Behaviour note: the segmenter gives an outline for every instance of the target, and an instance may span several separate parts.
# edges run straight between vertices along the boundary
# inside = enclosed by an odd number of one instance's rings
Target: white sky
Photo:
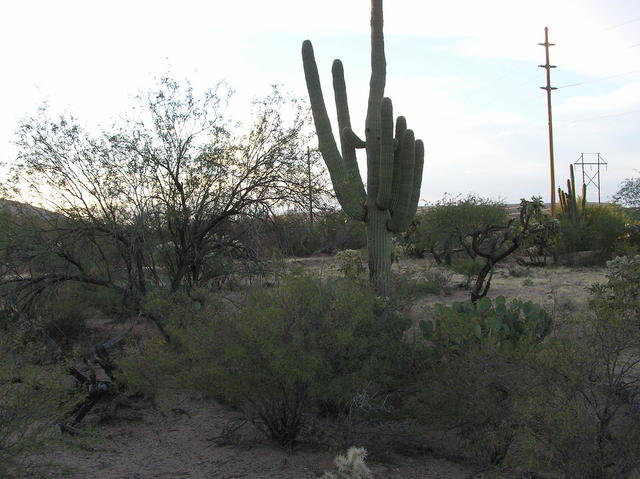
[[[455,1],[389,0],[385,2],[385,32],[388,69],[386,95],[394,99],[394,111],[407,117],[410,127],[424,140],[427,153],[421,198],[432,202],[446,193],[475,193],[514,202],[534,194],[549,198],[547,122],[544,72],[538,65],[544,63],[544,26],[550,27],[551,55],[553,86],[563,87],[553,93],[557,184],[565,184],[569,165],[584,152],[599,152],[610,165],[602,174],[602,199],[610,198],[623,178],[640,174],[640,2],[636,0],[461,0]],[[11,144],[19,119],[32,113],[47,99],[53,112],[67,110],[89,124],[107,124],[130,104],[137,91],[153,88],[155,78],[170,69],[177,79],[190,78],[196,88],[204,89],[225,78],[237,92],[235,104],[247,104],[250,98],[267,93],[270,84],[279,83],[292,92],[306,96],[299,45],[306,37],[313,41],[326,99],[332,99],[330,69],[333,58],[342,58],[345,68],[354,128],[362,134],[369,75],[369,2],[365,0],[295,0],[121,1],[21,0],[0,3],[0,162],[10,162],[16,151]],[[595,188],[590,189],[589,200],[595,200]]]

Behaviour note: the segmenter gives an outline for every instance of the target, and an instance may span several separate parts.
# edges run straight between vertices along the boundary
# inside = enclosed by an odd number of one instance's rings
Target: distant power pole
[[[555,212],[555,175],[554,156],[553,137],[552,118],[551,95],[551,91],[556,89],[555,87],[551,87],[550,72],[551,68],[556,68],[556,66],[549,63],[549,46],[553,46],[556,45],[548,42],[548,27],[545,27],[545,42],[538,44],[545,47],[545,55],[546,63],[538,66],[546,69],[546,86],[540,88],[547,91],[548,126],[549,149],[550,163],[551,196],[551,210],[552,216]]]
[[[582,170],[582,174],[583,184],[588,185],[590,184],[596,187],[598,196],[598,204],[601,204],[601,198],[600,167],[608,165],[600,153],[581,153],[580,158],[573,164],[581,166]],[[596,173],[589,173],[585,172],[585,166],[590,166],[591,171],[594,166],[596,166]],[[585,161],[585,156],[594,157],[596,161]]]

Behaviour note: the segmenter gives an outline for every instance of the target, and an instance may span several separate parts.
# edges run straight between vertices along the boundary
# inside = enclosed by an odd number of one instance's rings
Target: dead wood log
[[[69,372],[86,390],[86,397],[74,405],[72,409],[65,414],[63,422],[58,425],[62,433],[72,431],[98,403],[110,402],[124,393],[126,387],[115,378],[117,367],[111,358],[109,351],[129,335],[137,323],[139,316],[130,327],[113,338],[97,345],[94,349],[92,356],[84,358],[82,366],[68,368]]]

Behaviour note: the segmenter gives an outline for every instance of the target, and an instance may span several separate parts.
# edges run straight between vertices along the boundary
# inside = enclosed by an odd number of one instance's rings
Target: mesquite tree
[[[391,99],[384,97],[386,74],[386,63],[384,49],[382,0],[372,0],[371,17],[371,61],[372,67],[365,130],[365,141],[361,140],[351,128],[343,68],[340,60],[334,60],[332,71],[341,147],[341,153],[337,147],[324,101],[311,42],[307,40],[303,43],[302,53],[305,76],[321,153],[328,168],[337,198],[345,212],[352,217],[367,223],[368,257],[370,280],[380,295],[388,297],[390,290],[390,278],[392,235],[406,230],[415,215],[421,187],[424,152],[424,146],[421,140],[415,140],[413,131],[407,128],[405,118],[400,116],[395,123],[395,134]],[[366,148],[367,166],[367,192],[365,190],[356,159],[356,148]]]

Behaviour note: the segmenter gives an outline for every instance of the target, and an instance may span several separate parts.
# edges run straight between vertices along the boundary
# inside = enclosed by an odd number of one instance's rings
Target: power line
[[[633,74],[640,73],[640,69],[632,71],[605,76],[590,80],[586,80],[582,82],[580,82],[564,85],[557,87],[559,89],[567,88],[597,82],[603,81],[609,79]]]
[[[625,112],[612,114],[603,115],[592,117],[578,119],[569,121],[570,120],[561,121],[557,123],[559,124],[568,125],[580,122],[596,120],[606,118],[618,117],[636,113],[640,113],[640,109],[635,109],[637,110],[633,110]]]
[[[628,25],[628,24],[640,21],[640,17],[639,17],[624,22],[607,27],[606,27],[599,31],[606,31],[621,27],[622,26]]]

